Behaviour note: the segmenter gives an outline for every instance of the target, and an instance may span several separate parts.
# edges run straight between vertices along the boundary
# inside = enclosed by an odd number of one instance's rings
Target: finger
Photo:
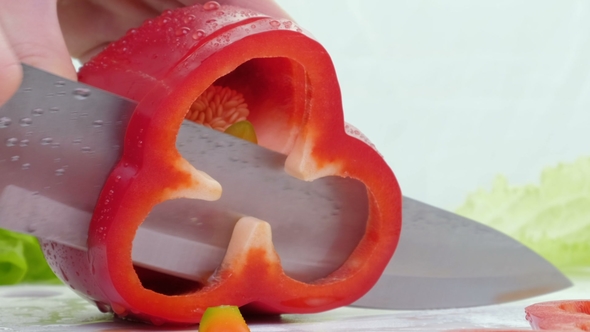
[[[175,0],[143,0],[143,2],[147,4],[147,5],[155,10],[160,13],[166,10],[170,10],[178,8],[184,6],[179,1]]]
[[[0,0],[0,25],[4,31],[5,37],[13,51],[18,61],[46,70],[60,76],[74,80],[76,79],[76,73],[63,39],[57,17],[56,0],[22,0],[16,1]]]
[[[4,104],[16,91],[20,85],[22,78],[22,69],[16,56],[12,51],[12,49],[0,25],[0,100],[0,105]]]
[[[144,20],[157,16],[159,12],[143,2],[138,0],[109,0],[93,1],[71,0],[58,0],[58,16],[67,46],[72,56],[84,62],[104,48],[109,43],[122,37],[129,29],[139,26]]]

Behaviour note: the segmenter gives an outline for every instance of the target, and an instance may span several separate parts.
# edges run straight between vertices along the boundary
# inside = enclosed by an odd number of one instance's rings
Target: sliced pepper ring
[[[90,225],[87,254],[49,242],[42,243],[48,261],[58,276],[82,295],[94,301],[103,311],[113,311],[117,316],[154,323],[187,324],[198,323],[207,306],[238,305],[246,312],[269,313],[306,313],[323,311],[351,303],[368,291],[377,280],[394,252],[401,229],[401,194],[395,177],[383,159],[356,130],[344,126],[340,92],[332,62],[324,48],[290,21],[271,18],[239,8],[224,6],[210,10],[196,5],[169,12],[133,31],[98,55],[80,71],[80,80],[138,101],[138,106],[129,123],[125,139],[123,157],[113,170],[104,186]],[[330,175],[355,178],[366,185],[369,198],[369,213],[365,235],[347,261],[330,275],[311,283],[304,283],[285,276],[272,243],[271,229],[268,224],[254,218],[243,218],[237,224],[226,256],[221,266],[205,285],[172,286],[170,292],[157,292],[144,286],[131,260],[132,242],[136,231],[152,208],[160,202],[179,197],[214,200],[222,192],[215,180],[193,168],[175,149],[176,135],[187,111],[198,96],[214,83],[220,81],[236,87],[247,95],[254,106],[250,120],[256,128],[260,144],[288,155],[285,170],[294,176],[308,181]],[[265,76],[267,84],[251,87],[251,75]],[[263,107],[270,98],[276,107]]]

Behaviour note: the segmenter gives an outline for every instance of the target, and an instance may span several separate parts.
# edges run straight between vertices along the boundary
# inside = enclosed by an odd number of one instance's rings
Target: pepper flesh
[[[97,303],[100,310],[114,312],[117,316],[156,324],[198,324],[206,308],[221,305],[236,305],[246,312],[267,313],[307,313],[323,311],[352,303],[372,287],[391,258],[398,241],[401,225],[401,194],[395,177],[383,159],[356,129],[345,127],[338,84],[333,65],[325,49],[291,21],[272,18],[240,8],[225,6],[211,9],[195,6],[172,11],[131,31],[84,66],[79,73],[79,80],[140,102],[127,127],[123,155],[105,183],[90,224],[87,253],[47,241],[43,242],[43,248],[49,263],[58,276],[81,295]],[[248,120],[255,126],[259,144],[287,155],[285,169],[289,174],[308,181],[331,175],[354,178],[366,184],[369,200],[369,213],[364,236],[345,263],[327,277],[306,284],[285,275],[272,243],[270,226],[266,222],[248,217],[240,219],[237,223],[225,257],[219,269],[203,284],[188,283],[134,267],[131,259],[132,243],[137,228],[156,204],[173,198],[216,199],[221,193],[218,183],[190,165],[175,149],[176,134],[187,111],[199,95],[212,85],[226,86],[243,94],[250,109]]]

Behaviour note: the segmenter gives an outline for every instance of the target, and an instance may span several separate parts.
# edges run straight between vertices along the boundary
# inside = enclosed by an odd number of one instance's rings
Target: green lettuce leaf
[[[590,266],[590,158],[586,157],[569,164],[562,164],[543,170],[539,185],[511,186],[504,176],[497,176],[490,191],[480,190],[469,195],[465,203],[457,209],[457,213],[490,226],[507,234],[520,241],[563,270]]]
[[[12,232],[4,229],[0,229],[0,285],[4,285],[15,284],[20,282],[33,283],[60,283],[49,267],[42,253],[38,242],[36,238],[31,236]]]

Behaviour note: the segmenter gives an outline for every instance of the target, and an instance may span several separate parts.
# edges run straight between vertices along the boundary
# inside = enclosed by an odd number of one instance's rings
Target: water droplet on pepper
[[[175,35],[178,36],[182,36],[188,34],[190,32],[190,28],[188,27],[182,27],[178,29],[177,28]]]
[[[183,22],[187,24],[195,20],[196,17],[195,16],[191,14],[192,15],[188,15],[183,18]]]
[[[207,11],[209,11],[216,10],[220,8],[220,4],[218,2],[214,1],[209,1],[203,5],[203,9]]]

